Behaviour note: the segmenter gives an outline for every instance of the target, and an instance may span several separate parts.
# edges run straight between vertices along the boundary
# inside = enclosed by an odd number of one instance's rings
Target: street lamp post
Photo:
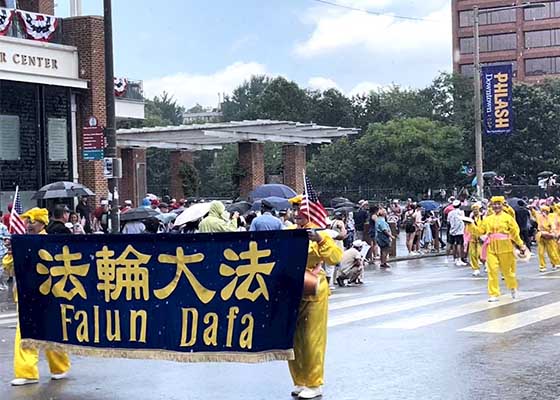
[[[114,88],[113,44],[112,25],[112,5],[111,0],[104,0],[104,34],[105,56],[105,88],[106,110],[106,134],[107,144],[105,157],[113,158],[117,157],[116,134],[115,109]],[[112,198],[110,214],[111,228],[111,233],[119,233],[119,221],[118,208],[119,204],[118,191],[118,180],[114,175],[108,179],[108,187],[109,193]]]
[[[480,199],[484,197],[483,162],[482,127],[481,94],[481,80],[480,49],[479,22],[480,15],[498,11],[518,9],[540,8],[547,6],[543,3],[526,3],[521,5],[505,7],[491,8],[480,10],[478,6],[473,6],[474,38],[474,105],[475,127],[475,162],[477,185],[477,195]]]

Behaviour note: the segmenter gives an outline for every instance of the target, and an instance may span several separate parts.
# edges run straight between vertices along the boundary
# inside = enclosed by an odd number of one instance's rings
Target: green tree
[[[190,197],[198,195],[200,187],[200,178],[197,170],[194,166],[189,163],[183,163],[180,168],[180,173],[182,180],[182,186],[183,192],[185,196]]]
[[[230,121],[251,120],[261,118],[260,99],[270,82],[270,78],[263,76],[254,76],[234,90],[231,96],[226,96],[222,105],[222,110],[225,121]]]
[[[345,96],[339,91],[335,89],[330,89],[323,92],[308,92],[308,96],[310,96],[310,116],[312,121],[318,124],[323,125],[347,127],[354,127],[354,112],[351,100]]]

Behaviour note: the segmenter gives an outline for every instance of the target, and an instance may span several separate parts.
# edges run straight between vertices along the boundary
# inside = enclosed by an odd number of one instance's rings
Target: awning
[[[18,72],[0,71],[0,80],[14,81],[19,82],[49,85],[67,87],[82,89],[88,89],[88,81],[86,80],[65,78],[32,74],[27,74]]]

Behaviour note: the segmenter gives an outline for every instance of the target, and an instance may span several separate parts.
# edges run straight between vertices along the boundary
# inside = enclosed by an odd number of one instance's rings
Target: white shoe
[[[560,266],[554,265],[552,267],[553,272],[554,271],[559,270],[560,268]]]
[[[495,296],[491,296],[490,298],[489,296],[488,302],[497,302],[499,301],[499,297]]]
[[[56,380],[60,380],[64,379],[68,377],[68,372],[64,372],[66,373],[56,374],[51,374],[51,379]]]
[[[468,264],[461,260],[458,261],[460,261],[460,265],[463,266],[469,265]]]
[[[472,276],[475,277],[479,277],[480,275],[480,270],[475,270],[472,272]]]
[[[460,260],[455,260],[455,266],[459,267],[460,266],[461,266]]]
[[[306,388],[300,392],[301,393],[297,396],[301,399],[313,399],[322,396],[322,391],[321,387],[315,387],[313,388]]]
[[[16,378],[11,381],[11,385],[14,386],[21,386],[31,384],[35,384],[39,382],[37,379],[36,379]]]
[[[302,391],[306,389],[306,387],[304,386],[294,386],[294,387],[291,393],[291,396],[295,397],[299,396],[299,395]]]
[[[516,289],[511,289],[511,295],[512,299],[516,299],[518,295],[518,290]]]

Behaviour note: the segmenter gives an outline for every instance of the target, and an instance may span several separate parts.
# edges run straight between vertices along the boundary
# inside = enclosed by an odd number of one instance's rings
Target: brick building
[[[560,76],[560,1],[545,1],[546,6],[541,8],[500,10],[480,14],[480,55],[482,64],[498,64],[508,62],[512,63],[515,75],[518,80],[532,82],[537,82],[549,76]],[[478,5],[481,11],[487,8],[497,8],[525,4],[527,0],[452,0],[453,37],[453,50],[454,72],[473,76],[474,59],[473,16],[473,6]]]
[[[91,116],[95,116],[100,126],[105,126],[105,102],[104,45],[103,18],[98,16],[79,16],[62,19],[54,17],[54,0],[18,0],[16,9],[0,9],[0,208],[4,211],[17,184],[20,188],[23,202],[26,207],[34,205],[30,198],[37,189],[46,184],[60,180],[80,182],[92,189],[99,197],[107,195],[107,182],[103,175],[102,160],[84,160],[83,147],[83,130]],[[131,96],[123,96],[116,105],[117,116],[143,118],[143,99],[136,83],[131,83]],[[42,14],[39,18],[48,19],[54,30],[49,38],[37,38],[32,35],[24,21],[25,16],[30,19],[37,18],[36,14],[24,14],[25,11]],[[13,1],[0,0],[0,7],[13,6]]]

